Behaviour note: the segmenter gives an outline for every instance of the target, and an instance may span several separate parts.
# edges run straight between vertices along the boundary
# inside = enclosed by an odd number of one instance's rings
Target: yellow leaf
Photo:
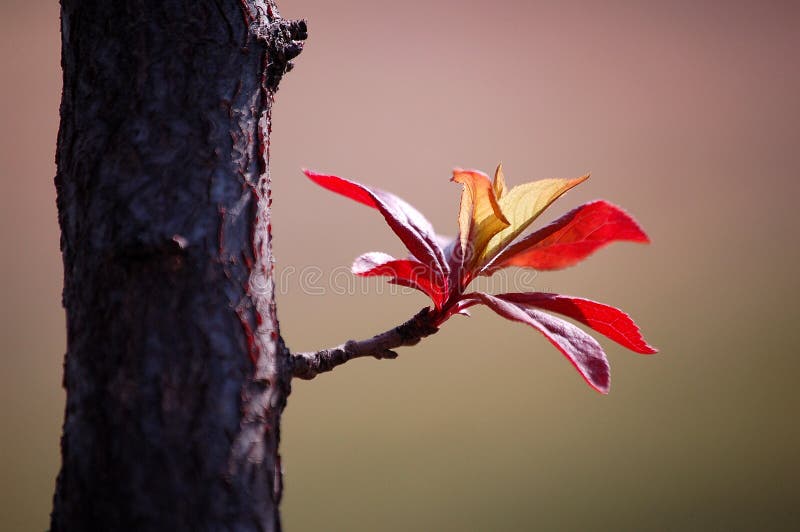
[[[507,191],[504,175],[502,168],[502,162],[497,166],[496,170],[493,183],[493,189],[498,200],[504,196]]]
[[[459,215],[459,240],[464,264],[469,268],[482,253],[491,238],[510,224],[501,210],[492,185],[487,175],[481,172],[470,170],[454,169],[452,180],[464,186],[462,193]]]
[[[517,237],[555,200],[570,189],[589,178],[588,174],[582,177],[571,179],[545,179],[523,184],[512,188],[499,199],[499,206],[509,222],[509,225],[496,233],[487,244],[479,262],[481,266],[485,265]]]

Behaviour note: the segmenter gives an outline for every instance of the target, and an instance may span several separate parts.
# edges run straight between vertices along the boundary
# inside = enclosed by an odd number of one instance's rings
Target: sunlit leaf
[[[605,354],[597,341],[574,324],[551,315],[547,311],[563,315],[591,328],[635,352],[649,354],[657,351],[644,340],[639,329],[629,316],[616,308],[586,299],[548,293],[508,293],[495,296],[478,292],[465,292],[471,280],[478,274],[488,275],[506,266],[519,266],[547,270],[561,268],[574,264],[608,243],[620,240],[647,242],[647,236],[630,216],[619,208],[604,201],[591,202],[576,208],[549,225],[517,241],[526,228],[554,201],[570,189],[588,179],[588,175],[574,179],[547,179],[524,184],[508,190],[502,167],[498,165],[493,180],[479,171],[455,169],[452,180],[463,185],[459,216],[459,235],[454,240],[437,235],[422,215],[396,196],[334,176],[305,172],[309,177],[322,186],[380,211],[390,226],[406,245],[413,257],[400,260],[384,253],[367,253],[355,260],[352,271],[359,276],[387,276],[391,283],[416,289],[430,296],[435,308],[427,316],[432,327],[438,327],[455,314],[469,315],[468,308],[483,303],[505,318],[526,324],[540,331],[574,366],[592,388],[607,394],[609,386],[609,367]]]
[[[604,394],[608,393],[610,382],[609,364],[602,348],[596,340],[573,324],[551,316],[543,312],[483,293],[473,293],[475,299],[486,305],[502,316],[510,320],[526,324],[540,331],[573,365],[592,388]]]
[[[318,185],[380,211],[390,227],[406,246],[413,256],[433,269],[444,279],[449,269],[447,262],[441,249],[438,244],[436,235],[429,221],[413,207],[399,197],[387,192],[369,187],[337,176],[322,174],[308,170],[304,170],[305,174]]]
[[[459,225],[459,238],[462,263],[469,270],[477,257],[481,256],[487,244],[492,237],[508,225],[508,221],[500,210],[493,188],[492,184],[487,175],[477,171],[470,170],[454,169],[452,180],[463,185],[461,201],[458,219]]]
[[[643,354],[652,354],[658,352],[655,348],[649,345],[642,336],[639,328],[629,316],[620,310],[610,306],[583,298],[572,297],[558,294],[533,292],[531,293],[513,293],[501,294],[495,297],[515,304],[527,307],[536,307],[564,315],[586,325],[632,351]]]
[[[493,189],[497,198],[499,199],[503,197],[507,192],[507,188],[503,171],[502,164],[499,164],[496,169],[493,184]]]
[[[501,209],[510,224],[493,236],[483,254],[479,264],[485,265],[514,240],[518,236],[554,201],[570,189],[588,179],[589,174],[579,178],[571,179],[545,179],[516,186],[510,189],[498,202]]]
[[[597,200],[576,208],[549,225],[508,246],[485,268],[483,273],[488,274],[508,266],[528,267],[540,270],[551,270],[563,268],[573,265],[587,257],[598,249],[613,241],[628,241],[646,243],[650,240],[633,218],[617,206],[602,200]]]
[[[437,308],[440,308],[446,296],[446,292],[438,275],[426,265],[414,259],[397,259],[385,253],[377,252],[371,252],[359,256],[354,262],[351,268],[352,273],[359,276],[385,276],[389,277],[398,284],[419,290],[429,296]]]

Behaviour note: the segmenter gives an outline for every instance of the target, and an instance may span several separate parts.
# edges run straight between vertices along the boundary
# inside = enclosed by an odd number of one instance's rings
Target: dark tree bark
[[[57,481],[52,518],[52,530],[280,530],[281,474],[278,450],[280,418],[289,390],[292,366],[280,337],[273,296],[269,206],[269,139],[271,106],[278,83],[305,39],[305,23],[283,21],[270,0],[62,0],[62,62],[64,77],[56,179],[65,273],[63,302],[67,313],[68,344],[64,372],[67,402],[62,443],[63,464]]]

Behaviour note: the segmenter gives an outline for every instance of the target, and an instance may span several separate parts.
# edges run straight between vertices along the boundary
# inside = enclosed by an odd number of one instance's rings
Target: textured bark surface
[[[67,314],[68,343],[64,372],[67,402],[62,443],[62,464],[54,498],[52,530],[278,530],[280,493],[279,424],[291,377],[289,356],[280,339],[273,297],[270,237],[268,148],[272,97],[290,59],[300,51],[306,25],[282,21],[273,4],[262,0],[115,0],[62,0],[62,62],[64,77],[56,179],[65,271],[64,304]]]

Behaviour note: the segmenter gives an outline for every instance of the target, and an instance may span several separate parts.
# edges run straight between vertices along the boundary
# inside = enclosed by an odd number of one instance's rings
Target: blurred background
[[[400,253],[400,245],[378,214],[313,186],[298,171],[305,166],[354,178],[398,193],[425,213],[442,233],[455,234],[459,188],[448,181],[453,165],[491,170],[502,159],[510,184],[546,177],[569,177],[592,171],[592,179],[560,200],[542,219],[550,220],[585,201],[601,197],[626,207],[651,235],[653,245],[616,244],[570,270],[530,276],[512,288],[547,290],[588,297],[621,307],[635,318],[661,354],[644,358],[604,340],[612,365],[612,391],[604,397],[591,390],[558,352],[535,331],[478,309],[470,319],[453,318],[441,332],[390,361],[358,360],[312,382],[295,382],[284,422],[285,527],[288,531],[683,530],[797,530],[800,522],[800,432],[796,383],[800,362],[797,262],[800,132],[800,3],[788,1],[561,2],[375,1],[283,0],[283,16],[308,18],[311,36],[295,70],[283,81],[273,113],[274,246],[282,278],[278,304],[283,334],[292,350],[314,349],[378,333],[408,318],[427,302],[420,295],[391,296],[377,280],[353,294],[337,290],[302,290],[298,271],[315,266],[328,278],[365,250]],[[62,272],[53,180],[61,75],[57,1],[4,1],[0,5],[0,180],[1,289],[0,354],[0,530],[43,530],[48,526],[64,403],[61,376],[66,333],[60,299]]]

